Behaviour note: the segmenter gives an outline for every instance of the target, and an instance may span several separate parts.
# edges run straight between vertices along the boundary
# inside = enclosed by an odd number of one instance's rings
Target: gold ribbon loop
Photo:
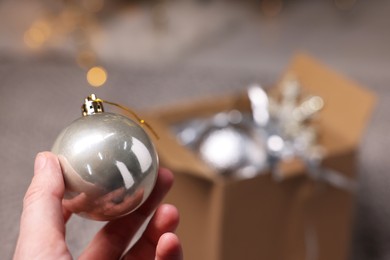
[[[140,124],[141,126],[145,126],[156,138],[158,141],[159,137],[158,134],[156,132],[145,120],[141,118],[131,109],[127,107],[120,104],[105,100],[98,98],[95,100],[98,101],[111,105],[115,106],[125,111],[130,113]]]

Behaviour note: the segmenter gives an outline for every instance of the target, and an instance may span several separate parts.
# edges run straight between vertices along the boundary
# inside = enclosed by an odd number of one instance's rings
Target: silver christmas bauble
[[[233,110],[228,112],[221,112],[210,118],[202,119],[197,119],[178,126],[177,130],[179,141],[185,145],[193,149],[198,156],[210,167],[217,173],[224,176],[230,176],[240,178],[250,178],[264,171],[268,166],[268,157],[263,136],[250,117],[237,110]]]
[[[154,146],[148,135],[139,124],[128,118],[118,114],[103,112],[101,102],[96,101],[95,95],[91,95],[84,106],[84,116],[74,121],[60,133],[53,146],[52,151],[58,156],[63,172],[66,190],[63,203],[65,208],[86,218],[105,221],[114,219],[132,212],[142,204],[150,194],[156,181],[158,169],[158,157]]]

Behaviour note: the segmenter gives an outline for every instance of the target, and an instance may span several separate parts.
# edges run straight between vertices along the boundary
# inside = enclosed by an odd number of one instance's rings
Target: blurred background
[[[0,259],[11,259],[18,233],[22,199],[31,179],[35,153],[44,150],[49,150],[59,131],[80,115],[80,104],[89,93],[141,110],[154,108],[182,101],[241,90],[254,81],[269,86],[277,81],[294,53],[303,51],[312,55],[334,69],[373,91],[379,98],[360,148],[358,204],[352,246],[351,259],[390,259],[390,196],[387,150],[390,140],[387,134],[390,130],[390,122],[387,113],[390,102],[388,87],[390,80],[390,2],[383,0],[368,1],[358,0],[255,0],[251,1],[215,0],[77,0],[39,0],[20,1],[0,0],[0,148],[1,179],[0,184]],[[68,239],[73,256],[78,256],[93,234],[102,224],[75,217],[68,224]]]

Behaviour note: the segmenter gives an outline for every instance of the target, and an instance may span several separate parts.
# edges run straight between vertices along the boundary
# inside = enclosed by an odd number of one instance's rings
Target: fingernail
[[[45,154],[43,153],[39,153],[36,157],[35,161],[35,165],[34,170],[37,171],[38,171],[44,168],[46,164],[47,158]]]

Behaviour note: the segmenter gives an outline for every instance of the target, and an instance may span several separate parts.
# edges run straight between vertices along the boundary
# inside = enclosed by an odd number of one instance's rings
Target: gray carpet
[[[388,115],[390,100],[389,84],[390,80],[390,21],[389,16],[390,2],[378,1],[359,1],[353,10],[348,12],[336,11],[329,1],[289,1],[280,17],[274,20],[252,17],[188,50],[174,61],[140,64],[108,61],[109,83],[101,89],[92,89],[86,85],[83,72],[74,63],[72,58],[59,51],[48,53],[42,56],[10,54],[6,49],[0,49],[0,148],[1,179],[0,189],[0,259],[11,259],[18,233],[18,224],[24,193],[31,179],[35,153],[49,149],[60,130],[79,116],[80,101],[92,92],[102,97],[133,107],[139,110],[162,106],[176,101],[236,91],[253,82],[259,82],[267,86],[275,82],[293,54],[298,50],[306,51],[341,73],[369,88],[379,96],[378,103],[367,129],[360,148],[359,171],[361,188],[358,195],[357,218],[351,259],[390,259],[390,180],[387,147],[390,143],[390,121]],[[76,257],[101,224],[74,217],[68,225],[68,240],[72,251]]]

